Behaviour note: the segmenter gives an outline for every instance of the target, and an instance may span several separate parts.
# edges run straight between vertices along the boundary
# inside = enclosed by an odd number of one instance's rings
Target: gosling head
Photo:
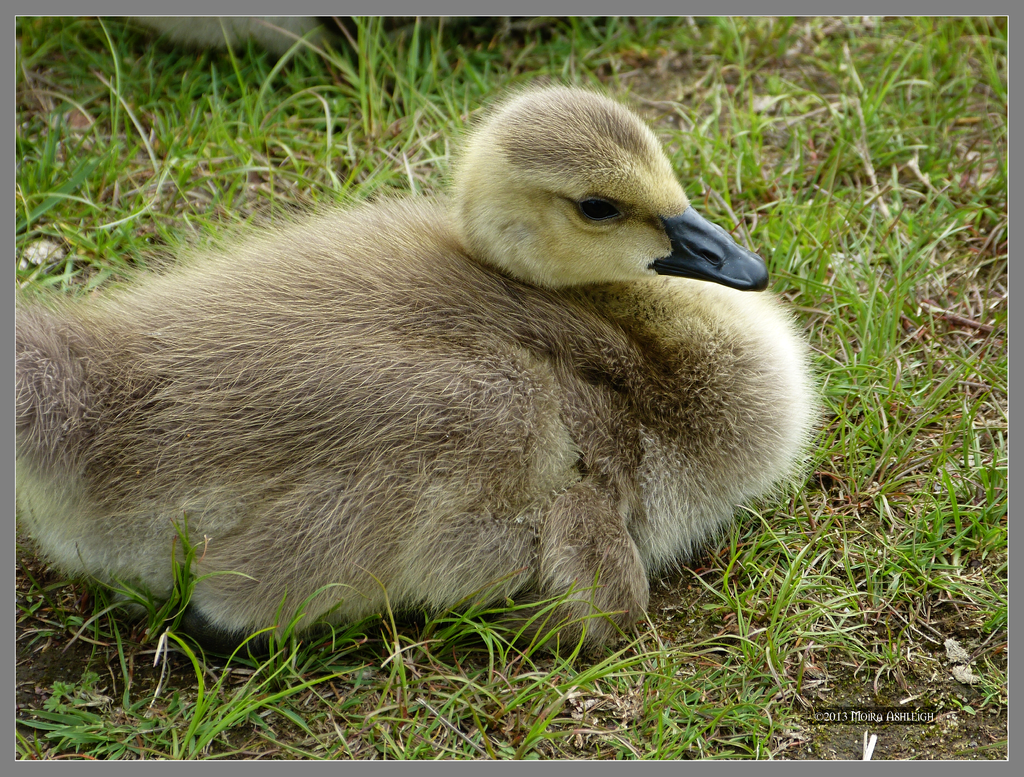
[[[524,281],[549,288],[638,280],[660,274],[702,279],[743,290],[764,290],[768,280],[764,260],[735,243],[726,231],[700,217],[689,203],[656,136],[635,113],[608,98],[582,89],[558,87],[526,90],[498,106],[469,137],[456,168],[453,184],[453,218],[468,253]]]

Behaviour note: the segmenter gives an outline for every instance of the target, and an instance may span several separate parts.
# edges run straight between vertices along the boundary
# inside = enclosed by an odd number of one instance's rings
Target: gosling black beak
[[[684,277],[715,282],[735,289],[747,291],[762,291],[768,286],[768,274],[764,260],[736,243],[727,231],[701,217],[691,206],[680,215],[661,220],[671,241],[672,252],[670,256],[654,261],[651,266],[658,274]]]

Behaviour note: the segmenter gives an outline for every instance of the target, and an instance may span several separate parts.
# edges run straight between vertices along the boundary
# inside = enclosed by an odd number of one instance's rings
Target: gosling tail
[[[65,468],[73,465],[87,438],[98,409],[98,393],[89,376],[89,338],[82,323],[69,316],[40,306],[18,305],[16,322],[16,428],[18,457],[27,459],[44,468]]]

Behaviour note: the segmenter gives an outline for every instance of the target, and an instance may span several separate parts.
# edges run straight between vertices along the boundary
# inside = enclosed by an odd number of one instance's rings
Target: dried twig
[[[960,325],[979,330],[986,333],[990,333],[994,331],[994,326],[978,322],[973,320],[953,313],[942,308],[930,299],[926,299],[921,302],[932,312],[938,314],[941,318]]]

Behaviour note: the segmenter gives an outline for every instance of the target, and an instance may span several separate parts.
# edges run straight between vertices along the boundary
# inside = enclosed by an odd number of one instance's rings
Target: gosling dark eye
[[[601,221],[610,219],[619,216],[621,212],[612,204],[602,199],[591,198],[578,203],[579,211],[587,218],[594,221]]]

